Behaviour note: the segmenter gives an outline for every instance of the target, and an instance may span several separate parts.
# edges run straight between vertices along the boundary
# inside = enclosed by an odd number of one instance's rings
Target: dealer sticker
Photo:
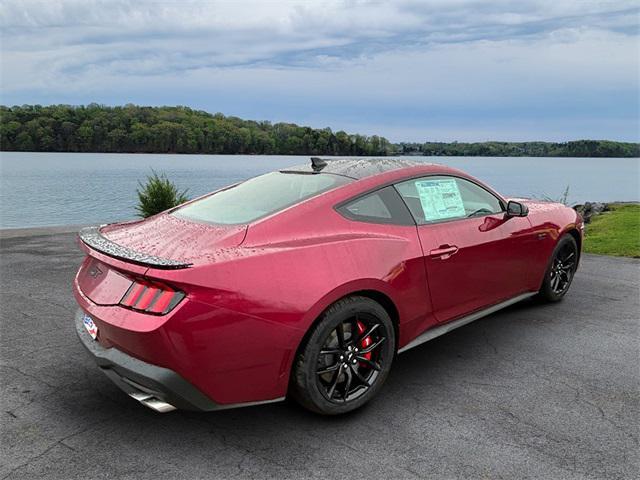
[[[86,314],[84,314],[83,321],[84,326],[87,331],[91,337],[95,340],[97,339],[98,329],[97,327],[90,316]]]

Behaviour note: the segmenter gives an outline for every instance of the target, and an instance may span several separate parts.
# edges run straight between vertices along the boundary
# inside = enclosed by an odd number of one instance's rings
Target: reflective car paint
[[[528,253],[540,248],[533,231],[526,217],[507,218],[502,214],[418,226],[419,235],[425,254],[425,261],[433,307],[439,322],[444,322],[532,289],[532,280],[529,274]],[[456,249],[453,253],[440,254],[448,246]]]
[[[399,349],[430,328],[521,292],[533,292],[539,288],[553,247],[564,232],[580,235],[581,218],[572,210],[561,205],[528,201],[530,216],[507,218],[504,213],[423,226],[366,223],[345,218],[333,207],[350,198],[405,179],[431,174],[460,176],[482,184],[464,173],[444,166],[423,164],[367,176],[247,225],[227,226],[197,224],[162,213],[147,220],[104,227],[100,232],[111,241],[148,254],[193,263],[188,269],[167,270],[135,264],[107,256],[80,242],[88,256],[74,280],[74,294],[81,308],[92,316],[98,328],[98,341],[106,348],[116,348],[136,358],[175,371],[220,405],[276,399],[286,395],[292,362],[310,327],[326,308],[339,299],[359,291],[383,303],[396,323]],[[93,259],[115,274],[133,274],[168,284],[187,293],[187,297],[170,313],[157,317],[118,306],[122,286],[94,298],[89,271]],[[433,258],[429,252],[453,241],[459,250],[448,258]]]

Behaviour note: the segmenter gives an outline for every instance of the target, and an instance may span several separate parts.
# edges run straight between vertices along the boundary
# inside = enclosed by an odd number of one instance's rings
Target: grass
[[[610,204],[611,211],[605,212],[592,218],[591,223],[586,225],[584,251],[589,253],[640,258],[640,204]]]

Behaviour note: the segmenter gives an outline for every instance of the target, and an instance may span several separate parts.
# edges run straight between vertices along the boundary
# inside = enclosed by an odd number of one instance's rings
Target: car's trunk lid
[[[221,249],[236,247],[243,241],[246,231],[246,225],[212,225],[196,223],[167,214],[162,214],[142,221],[107,225],[96,230],[83,237],[82,231],[80,238],[91,247],[109,256],[142,265],[159,268],[183,268],[199,263],[204,259],[211,258]]]
[[[221,250],[238,246],[244,239],[247,227],[243,225],[223,226],[199,224],[164,214],[144,220],[82,229],[78,236],[89,256],[83,264],[78,274],[77,280],[81,291],[94,303],[102,305],[110,305],[117,304],[131,286],[134,277],[142,277],[149,268],[160,269],[179,269],[213,261]]]

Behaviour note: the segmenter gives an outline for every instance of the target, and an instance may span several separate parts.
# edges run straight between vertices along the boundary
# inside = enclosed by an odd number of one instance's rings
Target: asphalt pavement
[[[596,479],[639,478],[640,340],[640,260],[585,255],[570,292],[562,303],[547,306],[529,300],[464,327],[399,356],[380,396],[365,408],[347,416],[327,418],[314,415],[289,402],[210,413],[180,412],[157,414],[126,396],[101,373],[77,340],[73,323],[74,303],[70,284],[82,257],[72,234],[35,235],[0,235],[0,317],[1,427],[0,479],[166,479],[183,478],[332,479],[477,478]]]

